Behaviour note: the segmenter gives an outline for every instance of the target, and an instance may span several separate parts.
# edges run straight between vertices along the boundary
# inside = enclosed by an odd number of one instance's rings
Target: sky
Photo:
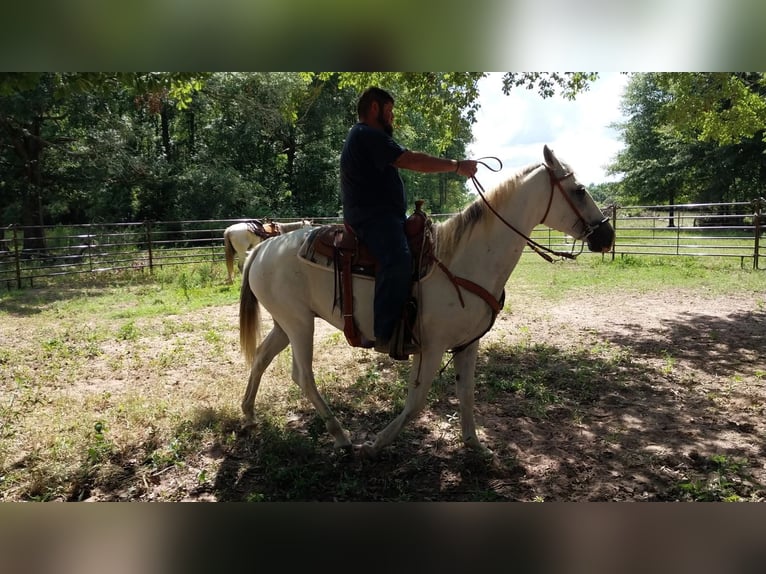
[[[543,162],[543,147],[546,143],[561,160],[569,164],[580,182],[587,186],[616,180],[605,173],[605,167],[623,147],[617,131],[608,126],[623,119],[620,110],[620,100],[628,79],[626,75],[615,72],[599,73],[599,79],[572,102],[558,95],[544,99],[534,90],[515,87],[507,97],[501,90],[502,73],[493,73],[479,81],[479,99],[481,107],[477,115],[477,122],[473,127],[474,141],[468,148],[468,158],[478,159],[484,156],[496,156],[503,162],[503,168],[498,174],[480,166],[477,177],[486,190],[507,179],[525,165]],[[487,162],[494,166],[498,162]]]

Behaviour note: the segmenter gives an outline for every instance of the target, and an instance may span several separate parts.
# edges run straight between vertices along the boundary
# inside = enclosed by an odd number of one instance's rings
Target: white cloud
[[[481,107],[473,127],[474,141],[469,147],[469,157],[476,159],[485,156],[498,156],[503,163],[503,170],[497,174],[481,168],[478,174],[479,181],[488,189],[512,175],[527,164],[540,163],[543,159],[543,146],[547,143],[574,171],[583,184],[600,183],[611,180],[605,173],[605,167],[623,146],[616,131],[608,126],[623,119],[620,110],[620,99],[628,77],[618,73],[601,73],[599,80],[593,83],[588,91],[578,96],[575,101],[568,101],[558,95],[544,100],[536,91],[515,87],[508,97],[503,94],[501,88],[502,73],[491,73],[479,83]]]

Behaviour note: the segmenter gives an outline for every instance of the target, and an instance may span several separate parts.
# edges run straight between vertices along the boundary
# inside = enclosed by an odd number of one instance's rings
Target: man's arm
[[[421,152],[405,150],[397,159],[393,164],[395,167],[400,168],[427,173],[433,173],[454,172],[467,177],[473,176],[476,172],[476,162],[473,160],[457,160],[437,157]]]

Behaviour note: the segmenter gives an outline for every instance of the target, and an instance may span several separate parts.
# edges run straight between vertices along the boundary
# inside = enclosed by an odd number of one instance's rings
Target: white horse
[[[463,444],[491,456],[492,451],[482,445],[477,435],[474,414],[474,374],[480,338],[489,330],[502,304],[504,288],[526,245],[541,247],[527,236],[540,223],[585,241],[592,252],[607,252],[614,241],[614,230],[583,185],[577,181],[572,171],[544,146],[544,164],[529,166],[448,220],[434,225],[435,257],[443,265],[435,265],[414,290],[419,300],[417,331],[420,335],[420,353],[413,356],[405,405],[399,415],[377,434],[374,442],[359,446],[363,455],[373,456],[392,442],[406,424],[425,407],[428,392],[446,351],[453,351]],[[245,428],[255,425],[254,402],[264,370],[289,343],[292,349],[292,377],[322,417],[336,447],[351,448],[350,437],[317,390],[312,367],[314,320],[318,316],[340,330],[345,323],[338,305],[334,306],[334,272],[297,257],[308,231],[296,231],[259,244],[245,262],[240,303],[240,345],[251,368],[247,388],[241,404]],[[356,321],[363,336],[373,340],[373,279],[355,275],[353,287]],[[269,311],[274,322],[271,332],[260,342],[259,303]]]
[[[270,222],[263,223],[259,220],[254,220],[233,224],[226,228],[223,235],[224,241],[225,259],[228,273],[227,282],[232,283],[234,261],[236,256],[237,268],[241,271],[248,251],[265,239],[304,227],[312,227],[312,221],[304,220],[286,223]]]

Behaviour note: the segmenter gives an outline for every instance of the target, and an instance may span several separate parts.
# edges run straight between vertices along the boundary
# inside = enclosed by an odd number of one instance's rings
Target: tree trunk
[[[195,129],[196,131],[195,116],[194,111],[189,110],[187,114],[188,128],[189,136],[188,151],[188,156],[190,159],[194,156],[196,141],[195,143],[196,134]]]
[[[40,253],[46,249],[44,231],[41,227],[44,223],[42,201],[43,180],[42,175],[42,159],[44,147],[44,143],[41,137],[43,117],[36,117],[25,129],[10,127],[10,123],[4,122],[5,127],[9,129],[13,142],[14,150],[23,167],[26,184],[22,192],[21,205],[21,224],[26,227],[23,239],[23,249]]]
[[[285,170],[285,177],[291,193],[290,202],[292,209],[297,209],[303,199],[300,194],[300,190],[296,189],[296,185],[295,162],[297,154],[297,150],[296,133],[295,129],[291,128],[287,137],[284,141],[287,160]]]
[[[169,120],[169,106],[167,102],[163,102],[160,113],[161,117],[161,136],[163,152],[167,161],[171,161],[172,158],[171,153],[172,152],[171,148]]]

